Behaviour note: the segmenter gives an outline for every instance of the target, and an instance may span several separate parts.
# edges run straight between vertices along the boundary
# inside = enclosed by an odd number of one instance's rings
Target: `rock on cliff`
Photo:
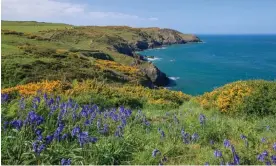
[[[168,84],[169,82],[169,80],[165,73],[164,73],[158,69],[155,65],[151,64],[150,64],[145,67],[141,69],[143,73],[145,73],[150,80],[154,85],[160,86],[164,86]]]

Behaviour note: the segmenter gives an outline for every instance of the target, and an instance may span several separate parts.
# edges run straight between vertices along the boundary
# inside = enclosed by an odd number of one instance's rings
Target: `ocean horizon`
[[[198,36],[204,43],[193,43],[172,45],[159,48],[146,50],[138,53],[148,56],[154,56],[154,58],[148,59],[151,61],[170,78],[171,82],[168,88],[181,91],[188,94],[195,95],[199,95],[231,82],[242,80],[258,79],[271,80],[275,80],[276,76],[276,34],[199,34]]]

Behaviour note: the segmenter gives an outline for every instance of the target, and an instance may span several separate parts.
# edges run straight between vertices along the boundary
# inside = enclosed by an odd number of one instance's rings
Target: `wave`
[[[176,59],[171,59],[170,62],[174,62],[175,60]]]
[[[167,77],[170,79],[175,81],[181,78],[179,77]]]
[[[156,57],[152,58],[145,58],[149,61],[159,61],[163,58],[159,58]]]

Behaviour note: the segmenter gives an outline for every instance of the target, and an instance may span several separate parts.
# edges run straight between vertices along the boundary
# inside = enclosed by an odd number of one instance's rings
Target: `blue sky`
[[[2,19],[7,20],[30,20],[50,22],[60,22],[78,25],[126,25],[138,27],[150,27],[173,28],[185,33],[206,34],[276,34],[276,0],[140,0],[138,1],[126,0],[41,0],[2,0]]]

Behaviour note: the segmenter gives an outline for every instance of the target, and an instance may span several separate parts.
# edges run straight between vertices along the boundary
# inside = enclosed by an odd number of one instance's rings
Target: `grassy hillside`
[[[169,29],[149,28],[134,28],[123,26],[113,26],[101,27],[93,26],[81,27],[63,24],[24,22],[2,21],[1,33],[2,37],[1,114],[1,164],[10,165],[30,165],[57,164],[68,165],[95,164],[104,165],[108,164],[117,165],[121,164],[166,165],[182,164],[211,165],[250,165],[276,164],[276,82],[260,80],[240,81],[228,84],[199,96],[193,96],[156,86],[166,84],[166,75],[153,65],[134,53],[136,51],[168,44],[181,44],[200,41],[197,37]]]

